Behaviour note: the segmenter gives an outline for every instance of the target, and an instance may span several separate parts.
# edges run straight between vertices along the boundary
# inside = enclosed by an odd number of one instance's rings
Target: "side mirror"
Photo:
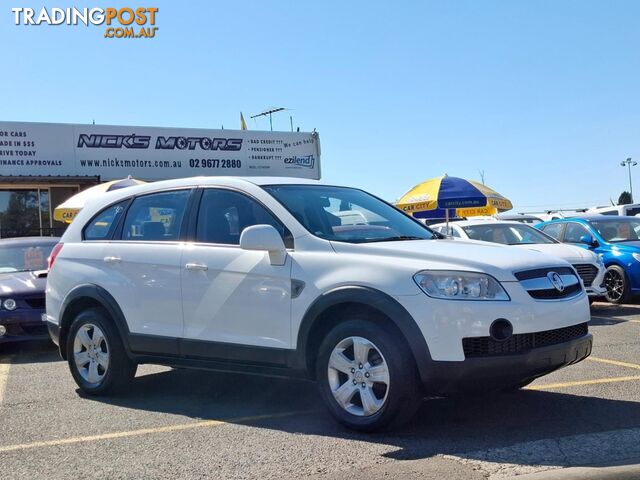
[[[591,235],[585,234],[580,237],[580,243],[583,243],[591,247],[597,247],[598,243]]]
[[[240,238],[240,247],[245,250],[264,251],[268,251],[271,265],[284,265],[287,255],[286,248],[281,236],[273,226],[264,224],[265,225],[256,225],[245,228],[242,232]]]

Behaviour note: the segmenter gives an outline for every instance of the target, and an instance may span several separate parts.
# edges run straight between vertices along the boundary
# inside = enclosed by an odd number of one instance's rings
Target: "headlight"
[[[492,277],[486,274],[470,272],[448,271],[423,271],[413,276],[414,280],[423,291],[429,296],[434,298],[460,300],[482,300],[505,301],[510,300],[509,296],[499,282]]]
[[[6,310],[8,310],[12,311],[16,309],[17,305],[15,300],[11,298],[9,298],[4,300],[3,305]]]
[[[635,260],[640,262],[640,254],[636,253],[633,253],[632,255]]]
[[[598,261],[598,263],[603,266],[604,266],[604,263],[603,254],[599,254],[597,255]]]

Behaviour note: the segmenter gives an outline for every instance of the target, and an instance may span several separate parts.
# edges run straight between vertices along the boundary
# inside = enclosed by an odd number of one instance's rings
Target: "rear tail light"
[[[48,269],[50,270],[52,267],[58,254],[59,254],[62,249],[63,245],[63,243],[57,243],[52,250],[50,255],[48,258]]]

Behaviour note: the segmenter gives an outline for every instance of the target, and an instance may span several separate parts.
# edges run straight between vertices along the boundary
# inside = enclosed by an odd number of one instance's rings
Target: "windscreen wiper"
[[[421,237],[415,236],[392,236],[394,237],[389,237],[376,239],[372,239],[366,240],[366,243],[380,242],[393,241],[414,240],[427,240],[428,238]]]

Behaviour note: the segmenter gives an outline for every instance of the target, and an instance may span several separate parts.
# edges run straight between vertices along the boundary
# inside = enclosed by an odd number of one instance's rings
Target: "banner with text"
[[[222,130],[61,124],[0,121],[0,176],[99,176],[102,181],[132,176],[144,180],[158,180],[202,175],[245,176],[281,176],[320,179],[320,149],[318,133],[248,131],[244,130]]]

